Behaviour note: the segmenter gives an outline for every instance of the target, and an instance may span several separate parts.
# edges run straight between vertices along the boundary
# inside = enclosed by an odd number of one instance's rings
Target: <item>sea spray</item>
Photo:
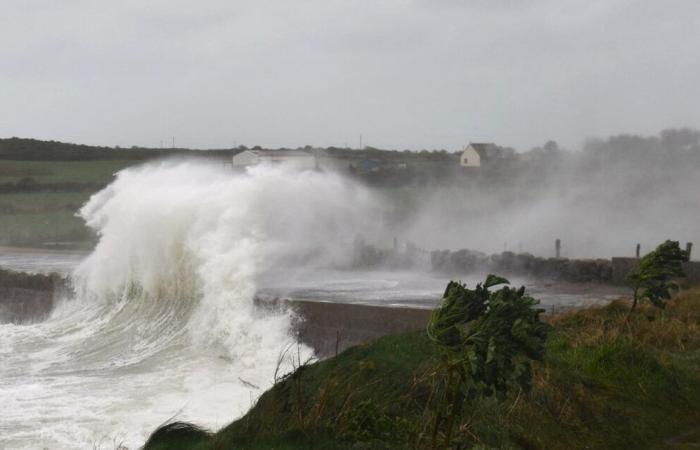
[[[76,270],[75,279],[82,296],[94,300],[121,299],[136,288],[155,302],[166,297],[198,302],[186,324],[196,345],[220,345],[234,357],[249,358],[252,364],[259,355],[257,345],[246,347],[240,340],[248,340],[266,348],[279,347],[288,333],[288,322],[277,317],[274,328],[253,314],[253,299],[256,289],[255,281],[257,276],[286,262],[304,257],[304,264],[326,264],[351,255],[351,243],[358,230],[371,228],[374,203],[368,192],[335,175],[311,171],[300,172],[281,167],[256,167],[241,175],[211,165],[189,162],[163,162],[121,172],[111,186],[96,195],[81,209],[80,214],[101,238],[95,250]]]
[[[244,413],[259,394],[272,383],[280,351],[293,342],[289,315],[263,313],[255,309],[253,300],[260,278],[278,269],[341,266],[352,256],[351,246],[357,233],[371,234],[376,228],[378,208],[370,192],[336,175],[314,171],[300,172],[281,167],[256,167],[245,173],[235,173],[216,164],[190,161],[164,161],[118,172],[114,182],[93,196],[79,213],[100,238],[95,250],[74,271],[75,298],[60,303],[48,322],[24,327],[0,326],[3,362],[0,372],[0,402],[8,406],[0,417],[0,443],[11,448],[83,448],[117,439],[133,449],[141,444],[150,431],[172,416],[216,429]],[[300,351],[308,355],[310,350],[301,346]],[[41,420],[42,427],[31,426]]]

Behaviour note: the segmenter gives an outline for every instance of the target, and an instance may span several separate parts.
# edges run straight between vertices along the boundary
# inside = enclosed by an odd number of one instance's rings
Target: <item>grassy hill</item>
[[[459,448],[570,449],[593,449],[646,448],[650,449],[695,448],[700,442],[700,289],[680,293],[662,313],[646,308],[625,322],[628,304],[621,302],[550,318],[553,330],[548,341],[545,361],[535,364],[533,389],[529,393],[514,392],[504,399],[481,399],[466,407],[468,411],[459,427]],[[171,424],[156,431],[146,445],[147,450],[184,449],[429,448],[430,411],[427,407],[438,353],[422,331],[417,333],[387,336],[369,344],[352,348],[334,358],[302,367],[265,392],[246,415],[215,433],[184,424]]]

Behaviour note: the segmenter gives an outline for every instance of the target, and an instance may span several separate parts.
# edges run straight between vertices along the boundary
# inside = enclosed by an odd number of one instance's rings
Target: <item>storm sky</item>
[[[357,147],[362,133],[364,145],[402,149],[458,149],[470,141],[492,141],[524,150],[552,138],[571,148],[578,148],[586,138],[621,133],[654,134],[665,127],[700,127],[700,2],[695,0],[451,1],[244,1],[122,0],[115,2],[76,0],[5,0],[0,11],[0,137],[20,136],[101,145],[169,146],[174,135],[178,146],[197,147],[335,145]]]

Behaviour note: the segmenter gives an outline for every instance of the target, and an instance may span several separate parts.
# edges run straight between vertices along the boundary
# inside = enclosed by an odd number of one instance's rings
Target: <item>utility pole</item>
[[[172,140],[172,147],[174,150],[175,146],[175,138],[173,135]]]
[[[363,149],[362,142],[362,138],[363,138],[362,134],[360,134],[359,139],[359,149],[361,150]]]

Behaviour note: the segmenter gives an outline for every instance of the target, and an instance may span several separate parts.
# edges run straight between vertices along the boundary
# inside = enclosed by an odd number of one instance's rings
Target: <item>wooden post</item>
[[[637,243],[636,248],[636,258],[640,258],[640,251],[641,247],[640,243]]]
[[[555,242],[556,258],[560,258],[561,250],[561,241],[558,237]]]
[[[686,247],[687,260],[690,261],[691,257],[691,250],[692,252],[693,243],[691,242],[687,242]]]

